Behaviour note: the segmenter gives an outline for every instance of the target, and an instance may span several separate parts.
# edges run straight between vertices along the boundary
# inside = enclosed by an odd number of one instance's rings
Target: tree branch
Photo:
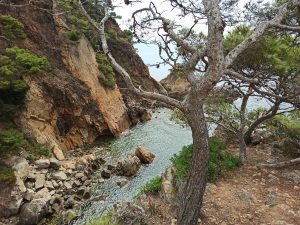
[[[105,15],[100,24],[99,28],[92,18],[90,17],[84,8],[80,0],[78,2],[80,7],[84,14],[92,25],[96,28],[99,34],[102,45],[102,49],[107,56],[108,56],[113,67],[123,78],[129,90],[130,90],[135,94],[139,96],[154,100],[157,100],[167,104],[167,105],[179,108],[179,109],[184,110],[184,106],[181,102],[177,100],[162,94],[144,91],[135,87],[132,81],[130,76],[124,68],[118,64],[110,52],[108,46],[105,35],[105,23],[108,19],[109,18],[108,11],[108,7],[104,5],[105,11]]]
[[[297,159],[291,159],[293,160],[278,163],[268,164],[260,163],[256,165],[259,168],[283,168],[285,167],[292,166],[300,164],[300,158],[295,158]]]
[[[225,58],[224,63],[224,67],[225,69],[231,66],[231,65],[238,56],[246,49],[252,44],[257,41],[258,38],[263,35],[266,30],[272,26],[272,24],[277,24],[281,22],[288,13],[290,8],[294,8],[294,7],[299,5],[300,1],[298,0],[291,0],[279,6],[278,11],[274,18],[272,20],[263,22],[255,29],[251,35],[229,52]]]
[[[278,23],[270,23],[270,26],[275,27],[280,29],[289,31],[300,32],[300,26],[290,26]]]
[[[259,80],[255,78],[254,79],[248,78],[241,74],[237,72],[230,69],[226,69],[225,72],[226,75],[234,77],[240,79],[242,81],[250,83],[257,84],[259,83]]]

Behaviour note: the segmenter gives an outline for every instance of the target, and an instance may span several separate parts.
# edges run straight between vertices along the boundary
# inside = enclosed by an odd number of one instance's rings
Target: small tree
[[[225,87],[237,90],[241,97],[241,105],[237,105],[226,102],[220,99],[207,106],[208,121],[213,122],[236,135],[238,139],[240,148],[240,157],[243,162],[247,159],[246,148],[246,144],[251,143],[251,134],[264,123],[268,120],[272,119],[275,115],[294,110],[294,105],[297,104],[297,97],[300,93],[299,89],[300,83],[298,80],[300,73],[300,48],[295,44],[293,35],[276,35],[272,32],[269,32],[260,37],[258,41],[240,55],[235,61],[233,65],[234,69],[246,77],[257,80],[257,82],[250,83],[225,75],[222,80]],[[224,44],[226,51],[229,51],[251,34],[251,29],[246,26],[239,26],[225,38]],[[255,99],[266,106],[252,110],[249,109],[249,99]]]
[[[281,24],[287,15],[293,16],[293,10],[300,5],[300,0],[285,1],[284,3],[277,5],[272,16],[267,20],[258,24],[251,34],[243,41],[225,55],[224,52],[224,41],[223,34],[225,25],[235,18],[232,14],[236,1],[223,1],[213,0],[193,1],[178,0],[170,2],[173,7],[181,9],[182,15],[185,16],[189,15],[194,16],[196,24],[200,20],[207,22],[207,41],[201,49],[187,41],[185,36],[176,35],[175,29],[175,22],[165,18],[158,10],[152,2],[149,7],[138,10],[134,14],[134,26],[144,30],[148,28],[152,30],[156,30],[165,44],[171,43],[175,43],[185,49],[188,60],[183,64],[185,75],[191,87],[187,97],[184,101],[179,101],[162,94],[147,92],[135,87],[132,82],[130,76],[124,68],[115,60],[108,47],[104,31],[105,23],[109,18],[109,13],[111,6],[111,2],[102,2],[105,9],[105,15],[98,25],[87,13],[79,0],[82,9],[86,16],[96,29],[98,29],[104,53],[108,55],[113,67],[123,78],[129,89],[134,93],[139,96],[160,101],[171,107],[176,107],[183,111],[187,119],[192,131],[193,141],[193,159],[192,164],[183,192],[179,196],[181,197],[178,210],[178,225],[196,225],[198,221],[207,179],[207,171],[210,159],[208,145],[208,133],[203,109],[204,101],[213,88],[220,80],[223,74],[228,74],[232,77],[238,77],[241,81],[257,82],[235,71],[233,66],[234,62],[239,56],[262,36],[267,30],[277,27],[287,30],[300,30],[299,26],[295,28],[294,24]],[[135,16],[141,12],[145,15],[141,21],[136,20]]]

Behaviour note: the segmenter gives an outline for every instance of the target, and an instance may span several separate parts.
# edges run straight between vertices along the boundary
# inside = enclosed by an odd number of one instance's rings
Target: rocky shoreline
[[[98,196],[92,198],[92,189],[98,184],[104,183],[106,179],[110,179],[113,175],[124,176],[118,183],[119,188],[129,183],[127,177],[135,176],[143,163],[150,164],[156,156],[142,147],[138,146],[135,153],[131,153],[118,161],[116,165],[107,164],[105,159],[96,157],[95,152],[85,152],[79,149],[69,153],[68,160],[64,160],[60,161],[55,158],[43,158],[30,162],[21,156],[12,158],[12,163],[16,179],[16,182],[10,194],[2,202],[4,209],[1,213],[3,217],[0,220],[0,224],[16,224],[20,225],[43,224],[50,220],[53,215],[58,215],[62,217],[65,225],[80,215],[80,210],[84,202],[92,201],[96,201]],[[100,176],[94,175],[96,171]],[[105,198],[104,195],[99,197]]]

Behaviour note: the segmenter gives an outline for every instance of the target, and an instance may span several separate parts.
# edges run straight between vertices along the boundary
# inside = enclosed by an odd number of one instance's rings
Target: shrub
[[[44,156],[49,156],[50,154],[50,150],[35,142],[30,140],[26,140],[24,137],[22,133],[17,130],[13,129],[9,129],[11,130],[5,130],[0,132],[0,158],[6,158],[15,153],[21,148],[25,149],[27,152],[31,154],[30,157],[39,156],[43,155]]]
[[[78,33],[78,31],[74,29],[68,32],[69,41],[70,40],[74,42],[77,42],[80,38],[81,35],[79,31]]]
[[[8,167],[4,167],[4,169],[1,165],[0,172],[0,183],[5,182],[3,183],[9,184],[14,183],[16,178],[15,177],[14,171],[13,169]]]
[[[48,68],[49,68],[49,63],[48,59],[44,56],[40,56],[32,53],[28,50],[16,47],[12,47],[14,48],[7,48],[5,49],[6,53],[7,56],[12,60],[10,70],[11,68],[12,72],[18,73],[22,75],[33,75],[39,73]]]
[[[99,79],[101,83],[105,86],[110,88],[114,88],[115,86],[114,72],[112,67],[105,53],[98,53],[96,56],[97,64],[98,62],[98,67],[101,72],[99,75]]]
[[[239,157],[233,155],[227,151],[225,144],[221,141],[215,138],[210,138],[209,145],[211,160],[210,164],[208,168],[208,180],[211,182],[216,180],[218,175],[220,174],[222,170],[227,170],[225,171],[231,170],[237,167],[241,164]],[[171,159],[171,161],[176,170],[175,175],[177,177],[180,179],[186,179],[192,162],[192,145],[187,145],[189,146],[184,146],[179,155],[174,155]]]
[[[27,38],[24,32],[24,25],[17,19],[11,16],[7,15],[0,15],[0,31],[2,30],[4,36],[9,39],[12,40],[19,40]]]
[[[0,132],[0,158],[6,158],[17,151],[18,149],[26,144],[23,135],[19,131],[15,130],[6,130]]]
[[[144,194],[151,193],[159,192],[161,189],[162,182],[162,178],[159,176],[158,176],[154,178],[144,185],[140,190],[140,194]]]
[[[24,103],[26,93],[28,89],[28,85],[22,80],[22,76],[27,75],[34,75],[39,73],[50,68],[50,64],[47,58],[43,56],[36,55],[25,49],[14,47],[12,48],[6,48],[4,54],[0,55],[0,100],[4,106],[15,105],[23,105]]]

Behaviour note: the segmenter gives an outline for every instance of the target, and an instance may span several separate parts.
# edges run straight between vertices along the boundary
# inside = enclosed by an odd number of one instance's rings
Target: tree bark
[[[239,157],[243,165],[245,163],[247,159],[246,144],[244,140],[244,137],[242,133],[240,133],[239,135],[238,133],[239,147]]]
[[[207,128],[204,116],[203,107],[203,102],[190,108],[186,114],[187,117],[192,130],[193,142],[192,167],[191,166],[185,186],[179,193],[179,201],[180,199],[177,215],[178,220],[177,223],[179,225],[194,225],[198,224],[198,220],[200,215],[200,211],[202,204],[204,194],[207,181],[207,172],[210,160],[210,157],[208,143],[208,135]]]

